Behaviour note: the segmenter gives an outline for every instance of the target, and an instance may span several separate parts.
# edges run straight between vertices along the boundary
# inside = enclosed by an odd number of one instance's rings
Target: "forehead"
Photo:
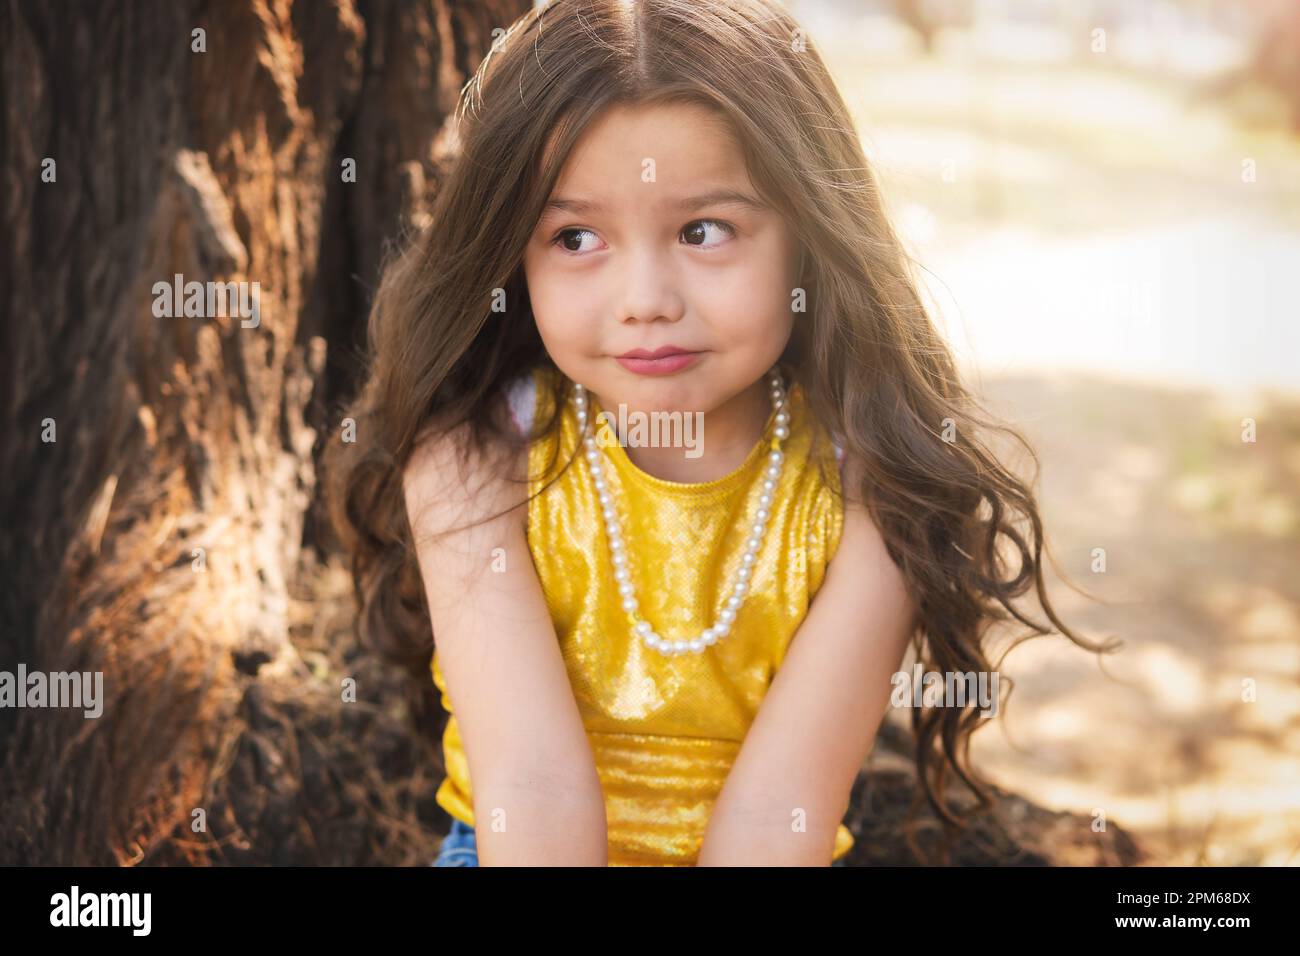
[[[750,186],[742,150],[730,126],[721,114],[700,104],[676,102],[651,105],[614,104],[591,121],[578,138],[557,179],[554,194],[613,204],[633,186],[646,188],[665,197],[703,182],[744,188]]]

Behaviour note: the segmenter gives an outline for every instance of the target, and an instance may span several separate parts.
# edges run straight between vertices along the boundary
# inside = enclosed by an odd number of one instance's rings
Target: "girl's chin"
[[[673,414],[692,415],[709,414],[726,406],[733,397],[708,386],[666,388],[654,383],[632,388],[615,386],[603,392],[598,389],[589,388],[589,394],[593,395],[600,408],[616,418],[620,415]]]

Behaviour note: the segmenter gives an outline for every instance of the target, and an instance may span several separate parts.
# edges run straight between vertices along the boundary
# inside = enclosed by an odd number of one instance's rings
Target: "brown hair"
[[[355,419],[355,442],[330,441],[325,469],[332,520],[350,557],[364,640],[428,683],[433,639],[402,493],[401,471],[422,431],[469,426],[474,444],[517,441],[499,415],[505,384],[549,360],[534,323],[521,265],[523,251],[574,142],[593,117],[612,104],[690,101],[719,111],[738,135],[754,186],[781,211],[801,244],[807,312],[797,317],[782,364],[804,388],[812,412],[863,471],[863,495],[920,612],[912,644],[927,671],[990,671],[983,645],[990,623],[1015,619],[1040,636],[1055,628],[1083,647],[1101,652],[1061,623],[1048,600],[1041,567],[1043,533],[1033,488],[1039,459],[1018,432],[990,420],[961,383],[950,353],[922,306],[905,252],[890,225],[851,119],[826,67],[794,20],[772,0],[560,0],[523,15],[490,52],[463,91],[457,117],[462,152],[436,199],[429,227],[385,269],[368,322],[368,365],[362,389],[345,414]],[[974,705],[912,710],[918,773],[925,797],[945,824],[946,845],[966,821],[946,805],[944,779],[949,763],[985,809],[990,801],[969,767],[969,737],[983,722]],[[1036,465],[1030,485],[1013,475],[975,435],[976,425],[1002,431],[1025,445]],[[1011,601],[1032,588],[1051,625],[1031,621]],[[535,424],[535,436],[557,427],[554,414]],[[957,441],[942,440],[946,419],[957,426]],[[491,308],[504,289],[505,313]],[[1014,574],[1003,551],[1006,544],[1016,559]],[[550,408],[563,408],[562,383]]]

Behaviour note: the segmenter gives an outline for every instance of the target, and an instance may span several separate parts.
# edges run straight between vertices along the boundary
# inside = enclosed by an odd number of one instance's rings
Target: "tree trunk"
[[[7,4],[0,13],[0,60],[3,64],[4,280],[3,472],[7,477],[0,556],[7,573],[0,652],[4,670],[103,672],[102,717],[54,707],[0,710],[0,744],[7,756],[0,791],[3,862],[95,865],[176,860],[318,860],[326,852],[295,799],[302,752],[276,700],[307,670],[290,643],[292,596],[303,569],[304,520],[316,489],[313,453],[323,413],[352,375],[348,345],[356,341],[385,238],[396,236],[401,214],[420,215],[438,178],[446,126],[461,87],[501,29],[529,8],[526,0],[337,1]],[[179,274],[183,283],[234,282],[259,308],[235,315],[156,315]],[[340,346],[338,362],[326,367],[326,341]],[[355,160],[355,182],[343,181],[346,159]]]

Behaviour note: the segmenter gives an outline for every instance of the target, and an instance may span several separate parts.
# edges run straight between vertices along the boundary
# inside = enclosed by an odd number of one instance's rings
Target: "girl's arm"
[[[854,780],[870,751],[891,693],[891,676],[898,670],[914,627],[914,606],[905,589],[902,574],[887,553],[882,537],[865,508],[848,491],[857,487],[855,475],[846,479],[846,507],[841,540],[819,590],[767,692],[711,813],[697,865],[826,866],[831,862],[836,830],[847,810]]]
[[[600,782],[524,532],[526,503],[514,504],[520,489],[499,477],[504,469],[520,465],[500,454],[461,453],[466,446],[464,429],[417,445],[404,475],[404,491],[442,672],[461,733],[470,772],[480,865],[607,865],[605,808]]]

